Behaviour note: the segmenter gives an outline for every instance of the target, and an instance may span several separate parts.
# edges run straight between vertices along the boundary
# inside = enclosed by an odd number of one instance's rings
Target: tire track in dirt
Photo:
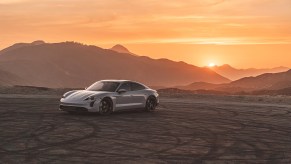
[[[0,98],[0,163],[7,163],[93,163],[97,161],[101,163],[120,162],[120,163],[137,162],[162,163],[166,162],[177,163],[200,163],[204,162],[221,163],[229,162],[248,163],[286,163],[290,162],[291,142],[291,109],[286,106],[271,104],[256,104],[229,102],[225,100],[213,103],[206,103],[207,99],[201,101],[190,99],[166,97],[161,99],[161,104],[158,111],[151,113],[136,110],[129,112],[120,112],[104,117],[97,114],[68,114],[58,111],[58,100],[54,98],[46,99],[27,98],[23,99],[19,98]]]

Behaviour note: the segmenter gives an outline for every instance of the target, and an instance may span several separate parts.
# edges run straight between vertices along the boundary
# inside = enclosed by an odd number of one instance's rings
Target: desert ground
[[[291,98],[284,96],[223,96],[184,94],[168,94],[162,93],[160,103],[157,111],[149,113],[137,110],[114,113],[109,116],[101,116],[97,114],[70,114],[58,111],[59,95],[13,94],[0,94],[0,163],[207,163],[211,164],[228,163],[291,163]]]

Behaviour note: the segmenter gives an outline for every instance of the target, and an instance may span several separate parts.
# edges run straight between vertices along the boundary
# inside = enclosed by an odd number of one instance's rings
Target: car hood
[[[72,93],[63,99],[66,99],[64,100],[72,102],[77,101],[85,101],[83,100],[90,96],[96,96],[101,95],[106,93],[110,93],[109,92],[103,91],[91,91],[83,90],[80,90],[76,91]]]

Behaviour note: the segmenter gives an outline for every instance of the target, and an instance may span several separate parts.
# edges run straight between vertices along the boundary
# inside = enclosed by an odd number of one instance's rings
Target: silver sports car
[[[75,90],[65,93],[61,99],[59,108],[61,111],[74,112],[86,111],[87,112],[98,112],[103,115],[109,114],[115,111],[125,109],[139,108],[143,108],[147,111],[154,111],[159,102],[159,96],[156,90],[151,89],[143,84],[137,82],[126,80],[102,80],[93,84],[85,90]]]

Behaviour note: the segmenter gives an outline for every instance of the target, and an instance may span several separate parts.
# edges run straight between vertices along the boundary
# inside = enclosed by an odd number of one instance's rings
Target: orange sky
[[[68,40],[97,45],[106,48],[118,43],[125,45],[134,52],[156,58],[167,58],[178,61],[182,60],[195,65],[204,66],[211,62],[218,64],[227,63],[239,68],[260,67],[291,66],[291,0],[285,0],[170,0],[53,0],[0,0],[0,49],[17,42],[29,42],[40,39],[50,42],[59,42]]]

